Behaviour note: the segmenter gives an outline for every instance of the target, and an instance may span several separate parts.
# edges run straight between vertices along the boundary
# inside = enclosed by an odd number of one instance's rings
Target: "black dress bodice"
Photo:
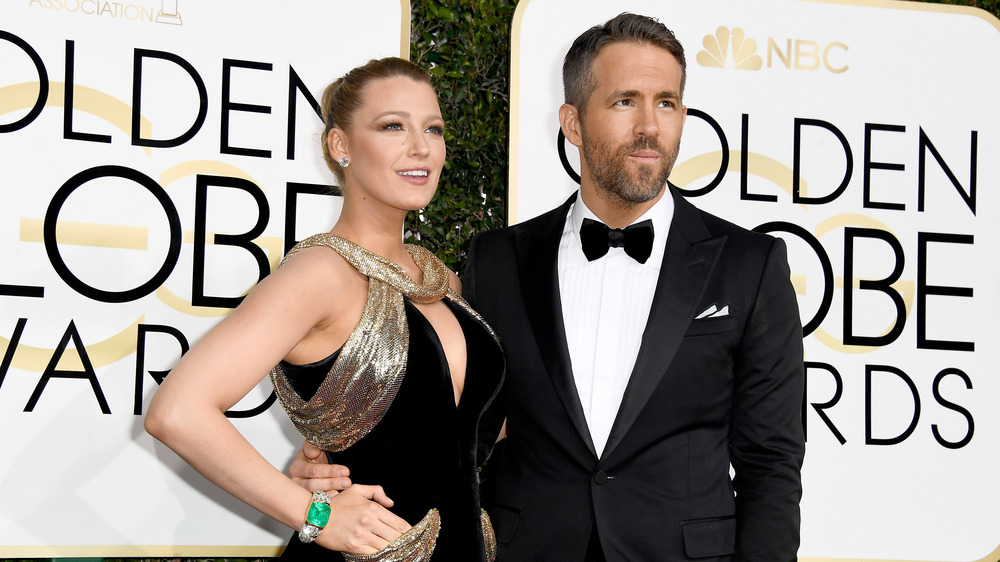
[[[398,392],[382,418],[368,434],[345,450],[327,453],[329,462],[348,466],[353,483],[382,486],[394,503],[392,511],[411,524],[419,522],[431,508],[437,508],[441,517],[441,527],[432,561],[465,561],[486,560],[480,518],[476,451],[478,422],[481,414],[496,394],[503,377],[504,361],[496,340],[478,320],[446,298],[445,302],[458,320],[465,336],[467,351],[465,386],[457,407],[448,363],[437,335],[427,320],[408,299],[404,301],[410,340],[405,374]],[[294,390],[307,401],[330,370],[339,351],[324,360],[306,365],[281,364]],[[316,556],[337,560],[340,556],[313,544],[301,544],[294,535],[282,558],[289,559]]]

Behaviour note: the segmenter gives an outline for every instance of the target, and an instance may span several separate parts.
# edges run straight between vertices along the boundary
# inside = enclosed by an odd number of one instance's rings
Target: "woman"
[[[356,68],[326,88],[322,101],[326,133],[323,138],[324,156],[344,192],[342,213],[332,231],[303,240],[285,258],[281,267],[254,288],[245,301],[187,352],[156,393],[145,420],[146,429],[216,484],[257,509],[296,530],[283,556],[295,559],[341,551],[346,559],[383,560],[481,560],[492,559],[492,531],[478,500],[475,455],[478,416],[497,393],[503,373],[502,355],[492,330],[460,299],[458,278],[424,248],[403,244],[401,234],[406,212],[423,208],[434,195],[445,159],[444,124],[429,75],[408,61],[387,57]],[[270,376],[284,408],[303,437],[327,451],[329,461],[349,467],[354,484],[342,492],[309,494],[262,458],[223,415],[273,368]]]

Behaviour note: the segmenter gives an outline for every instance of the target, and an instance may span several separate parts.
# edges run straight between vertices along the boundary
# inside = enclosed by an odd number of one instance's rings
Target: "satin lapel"
[[[565,409],[574,426],[596,459],[596,452],[574,381],[563,319],[558,283],[557,267],[558,249],[566,214],[576,195],[550,215],[553,219],[531,225],[533,229],[522,232],[518,242],[518,255],[522,288],[527,313],[548,374]]]
[[[693,206],[678,195],[675,199],[675,208],[659,276],[646,327],[642,337],[639,353],[601,459],[606,460],[627,433],[663,377],[673,359],[694,314],[702,293],[710,277],[725,243],[725,237],[709,238],[710,234]]]

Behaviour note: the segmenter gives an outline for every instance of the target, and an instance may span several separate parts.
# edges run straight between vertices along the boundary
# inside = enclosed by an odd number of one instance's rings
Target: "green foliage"
[[[413,0],[411,8],[411,60],[429,70],[433,76],[447,126],[445,135],[448,151],[443,178],[435,198],[421,213],[410,213],[406,225],[408,242],[418,242],[435,253],[453,270],[462,273],[469,241],[476,232],[505,225],[507,187],[508,151],[510,34],[515,4],[515,0]]]

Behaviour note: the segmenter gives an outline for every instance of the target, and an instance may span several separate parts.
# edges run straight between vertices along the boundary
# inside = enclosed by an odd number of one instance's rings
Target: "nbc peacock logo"
[[[714,34],[705,35],[702,42],[704,49],[698,52],[696,58],[698,64],[705,67],[726,68],[757,71],[765,67],[777,70],[783,68],[792,71],[825,71],[835,74],[840,74],[849,70],[848,57],[849,47],[845,42],[835,40],[831,41],[800,38],[796,39],[779,39],[768,37],[762,53],[758,54],[758,42],[752,38],[748,38],[743,28],[719,26]]]
[[[714,35],[706,35],[702,42],[704,49],[697,53],[696,60],[700,65],[710,67],[727,68],[728,53],[732,53],[732,68],[744,70],[760,70],[763,65],[763,60],[757,53],[757,42],[751,38],[747,38],[743,29],[736,27],[731,30],[727,27],[720,26]]]

